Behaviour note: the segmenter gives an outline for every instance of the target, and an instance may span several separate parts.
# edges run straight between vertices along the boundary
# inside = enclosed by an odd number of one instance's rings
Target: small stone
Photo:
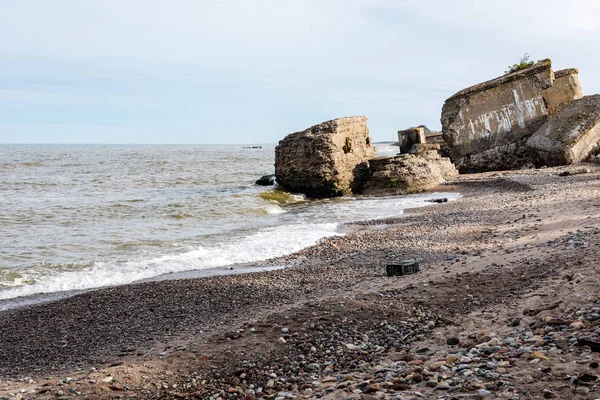
[[[445,366],[445,361],[437,361],[439,362],[434,362],[429,365],[429,370],[432,371],[437,371],[443,366]]]
[[[278,339],[278,343],[281,344],[286,344],[287,342],[285,338],[281,337]]]
[[[436,385],[436,389],[442,390],[446,390],[450,388],[450,384],[449,383],[445,381],[441,381]]]
[[[430,378],[426,383],[426,384],[428,387],[432,387],[434,388],[439,384],[438,380],[434,378]]]
[[[313,371],[321,369],[320,368],[320,364],[316,363],[310,363],[305,366],[305,370],[306,369],[310,371]]]
[[[275,383],[276,382],[272,379],[271,379],[269,380],[268,380],[266,384],[266,388],[270,388],[274,387]]]
[[[379,400],[378,398],[372,395],[363,393],[361,394],[360,395],[360,400]]]
[[[458,361],[458,357],[456,355],[452,354],[448,354],[446,357],[446,362],[454,362]]]
[[[480,389],[479,391],[478,389],[478,394],[483,397],[487,396],[491,394],[491,391],[484,389]]]
[[[585,325],[583,321],[576,321],[570,324],[570,326],[571,328],[579,330],[585,327]]]
[[[518,349],[517,350],[517,354],[519,354],[532,353],[532,349],[529,347],[523,346]]]
[[[456,345],[460,344],[460,339],[455,337],[450,337],[449,339],[448,337],[446,341],[448,346],[458,346]]]

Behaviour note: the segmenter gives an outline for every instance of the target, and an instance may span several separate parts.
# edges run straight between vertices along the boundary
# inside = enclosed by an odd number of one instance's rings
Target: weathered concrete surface
[[[441,120],[443,129],[443,136],[450,149],[452,159],[461,172],[472,172],[520,168],[530,160],[525,143],[531,134],[543,125],[553,114],[582,94],[576,70],[568,70],[556,80],[550,60],[543,60],[526,69],[519,71],[467,88],[455,94],[446,101],[443,107]]]
[[[553,116],[575,100],[582,98],[584,95],[579,81],[578,70],[573,68],[556,71],[554,74],[555,79],[551,87],[545,90],[542,94],[547,103],[546,108],[549,116]]]
[[[597,149],[600,143],[600,95],[595,95],[584,97],[573,102],[557,114],[530,137],[526,144],[536,155],[536,161],[538,165],[556,166],[577,163],[585,159]]]
[[[370,162],[372,175],[364,188],[364,194],[375,195],[403,194],[416,193],[431,189],[446,181],[458,177],[458,172],[449,159],[440,157],[438,144],[417,144],[413,146],[414,154],[402,154],[398,156],[376,158]]]
[[[439,152],[442,157],[450,157],[450,149],[446,141],[445,141],[441,132],[431,132],[430,134],[426,134],[426,143],[431,144],[439,144],[440,148]]]
[[[336,119],[319,124],[303,131],[290,134],[280,141],[275,151],[275,173],[277,182],[286,189],[314,196],[329,197],[347,195],[359,192],[369,176],[369,160],[374,158],[375,150],[371,144],[366,116],[356,116]]]
[[[408,153],[412,148],[414,144],[419,144],[426,143],[425,130],[425,126],[419,126],[419,127],[402,130],[397,132],[398,136],[398,142],[400,149],[400,153]]]

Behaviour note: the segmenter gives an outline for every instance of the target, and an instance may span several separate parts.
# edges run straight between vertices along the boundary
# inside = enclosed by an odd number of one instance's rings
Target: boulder
[[[440,157],[438,151],[440,146],[436,144],[420,144],[413,147],[414,154],[402,154],[397,156],[376,158],[370,162],[372,175],[364,188],[364,194],[376,195],[417,193],[431,189],[450,179],[458,177],[458,172],[449,159]]]
[[[304,193],[308,195],[322,197],[330,197],[348,195],[359,192],[369,176],[369,161],[375,156],[375,149],[371,145],[367,123],[367,117],[361,116],[355,116],[336,119],[319,124],[300,132],[290,134],[280,141],[275,152],[275,173],[278,184],[291,191]]]
[[[546,123],[529,138],[527,145],[536,156],[536,164],[541,165],[552,166],[573,164],[582,161],[594,152],[600,144],[600,95],[595,95],[584,97],[573,102]]]
[[[274,174],[269,174],[271,175],[265,175],[263,176],[255,182],[256,185],[265,186],[271,186],[276,184],[276,178]]]
[[[578,71],[574,69],[560,71],[555,74],[552,69],[550,60],[543,60],[532,66],[468,88],[460,91],[448,99],[443,106],[441,119],[443,136],[449,147],[452,159],[461,172],[474,172],[520,168],[531,161],[526,143],[527,139],[553,115],[582,95],[578,77]]]

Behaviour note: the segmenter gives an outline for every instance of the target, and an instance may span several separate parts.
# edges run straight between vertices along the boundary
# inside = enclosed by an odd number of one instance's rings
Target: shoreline
[[[209,268],[166,273],[126,283],[122,283],[106,286],[67,290],[56,292],[45,292],[19,296],[0,300],[0,314],[8,310],[61,300],[92,291],[151,282],[160,282],[168,280],[193,279],[268,271],[292,267],[294,265],[278,265],[278,259],[285,259],[288,255],[252,262],[232,264]],[[366,229],[365,227],[372,226],[374,221],[378,221],[381,219],[373,218],[374,219],[359,220],[348,222],[338,222],[339,235],[324,236],[319,241],[330,237],[343,235]],[[432,194],[432,199],[427,201],[433,204],[403,209],[401,214],[390,219],[400,218],[407,212],[425,207],[436,206],[434,200],[441,197],[436,195],[453,192],[461,196],[454,187],[446,190],[441,186],[434,190],[413,194],[405,195],[407,196]],[[365,196],[366,199],[390,196]],[[380,229],[387,229],[383,225]],[[317,243],[307,247],[319,245]],[[379,229],[374,227],[368,229]],[[394,197],[404,197],[402,196],[391,196]]]
[[[448,350],[467,358],[463,350],[446,346],[446,338],[455,336],[464,342],[470,334],[503,335],[510,330],[521,330],[549,314],[563,315],[594,301],[600,274],[594,274],[600,217],[600,167],[590,165],[591,173],[560,178],[557,173],[573,167],[466,175],[453,182],[464,196],[457,201],[407,211],[399,218],[386,219],[387,229],[367,229],[324,239],[318,244],[272,262],[295,267],[255,273],[146,283],[106,288],[55,302],[0,312],[0,388],[15,394],[24,389],[24,398],[55,398],[72,389],[91,398],[109,398],[117,394],[149,398],[270,398],[280,393],[292,393],[295,398],[372,395],[382,399],[394,395],[411,396],[416,391],[426,398],[437,398],[445,393],[441,383],[454,387],[453,392],[478,395],[479,389],[505,394],[518,388],[534,394],[527,398],[542,398],[540,386],[554,382],[522,379],[519,371],[535,376],[534,368],[547,365],[559,372],[562,358],[570,360],[581,355],[568,347],[559,356],[545,350],[539,365],[524,357],[508,357],[509,369],[501,378],[456,375],[454,361],[444,361],[446,379],[430,364],[446,358]],[[422,272],[404,277],[387,278],[382,267],[386,262],[419,257]],[[556,297],[562,298],[561,306],[529,316],[523,308],[539,308]],[[432,377],[421,381],[406,379],[411,368]],[[381,371],[398,377],[391,386],[378,381]],[[520,315],[521,325],[509,326],[504,320]],[[552,388],[563,399],[572,388]],[[487,389],[500,379],[508,384]],[[576,276],[566,286],[564,274]],[[596,353],[584,353],[593,363]],[[440,387],[426,383],[434,378]],[[33,382],[15,379],[30,376]],[[480,379],[481,387],[471,386]]]

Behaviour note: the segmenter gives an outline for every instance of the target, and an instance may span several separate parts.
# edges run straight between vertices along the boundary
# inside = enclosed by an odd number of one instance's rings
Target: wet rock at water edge
[[[255,185],[264,186],[271,186],[276,184],[276,179],[275,174],[271,174],[269,175],[265,175],[263,176],[255,182]]]

